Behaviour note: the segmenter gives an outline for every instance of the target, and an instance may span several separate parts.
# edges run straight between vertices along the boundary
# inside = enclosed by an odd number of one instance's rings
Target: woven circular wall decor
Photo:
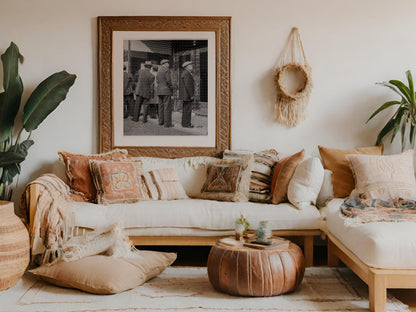
[[[306,109],[309,101],[309,97],[313,87],[311,73],[311,69],[307,62],[300,37],[299,32],[297,28],[293,28],[282,54],[279,67],[275,70],[274,79],[277,91],[276,104],[276,117],[278,121],[289,127],[294,127],[306,118]],[[296,61],[296,55],[302,56],[302,60]],[[285,62],[287,57],[291,58],[289,62]],[[296,53],[297,48],[300,52]]]

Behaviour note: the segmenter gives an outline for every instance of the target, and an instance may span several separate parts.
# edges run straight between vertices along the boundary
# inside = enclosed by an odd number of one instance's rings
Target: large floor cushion
[[[375,222],[363,224],[356,226],[345,226],[343,217],[340,213],[340,209],[343,199],[332,199],[323,210],[326,220],[326,224],[327,230],[339,240],[351,251],[366,264],[372,267],[386,269],[416,269],[416,223],[412,222]]]
[[[275,230],[282,229],[288,229],[299,230],[320,228],[321,216],[317,208],[310,205],[299,210],[289,203],[285,203],[277,205],[248,202],[239,203],[197,199],[188,199],[184,200],[158,201],[144,201],[131,204],[122,204],[102,205],[87,203],[75,202],[72,207],[76,217],[76,226],[88,228],[106,227],[118,221],[122,222],[124,227],[128,229],[159,228],[199,229],[224,231],[235,229],[235,221],[242,212],[251,224],[250,228],[256,229],[260,220],[268,220],[271,228]]]

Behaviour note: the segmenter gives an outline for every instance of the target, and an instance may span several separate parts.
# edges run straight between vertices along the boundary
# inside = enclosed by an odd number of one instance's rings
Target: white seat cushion
[[[76,219],[76,226],[89,228],[106,227],[118,221],[122,221],[124,228],[170,228],[174,227],[181,228],[193,228],[211,230],[235,230],[235,220],[243,213],[250,223],[250,228],[256,229],[260,220],[268,220],[271,229],[320,229],[321,216],[316,207],[311,205],[305,206],[303,210],[299,210],[289,203],[276,205],[248,202],[239,203],[233,202],[223,202],[211,200],[191,199],[184,200],[158,201],[144,201],[131,204],[124,204],[102,205],[79,202],[74,202],[72,206]]]
[[[344,218],[340,213],[340,206],[345,199],[332,199],[327,205],[322,212],[326,219],[326,229],[339,240],[351,251],[366,264],[371,267],[387,269],[416,269],[416,223],[412,222],[379,222],[367,223],[356,226],[348,226],[344,225]]]

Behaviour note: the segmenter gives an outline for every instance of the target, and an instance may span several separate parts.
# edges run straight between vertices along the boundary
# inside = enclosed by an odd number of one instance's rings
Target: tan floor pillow
[[[113,294],[125,291],[136,287],[161,273],[164,269],[175,261],[177,256],[175,253],[168,253],[142,250],[139,258],[117,258],[100,255],[91,256],[72,262],[68,262],[62,261],[54,265],[49,266],[45,265],[29,271],[43,280],[58,286],[77,289],[96,294]]]

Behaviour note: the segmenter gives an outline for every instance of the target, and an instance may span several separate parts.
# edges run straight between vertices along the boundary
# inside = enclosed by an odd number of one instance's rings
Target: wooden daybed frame
[[[130,239],[134,245],[139,246],[212,246],[220,239],[225,236],[129,236]],[[313,240],[314,236],[319,236],[323,233],[319,230],[276,230],[271,233],[276,236],[287,237],[293,237],[300,240],[300,244],[303,245],[305,260],[305,266],[309,267],[313,266]],[[30,184],[25,191],[26,197],[26,201],[30,211],[29,216],[30,214],[29,227],[32,223],[37,204],[38,192],[38,184]]]
[[[364,281],[369,286],[369,299],[370,311],[375,312],[382,312],[386,311],[386,297],[388,288],[416,288],[416,269],[379,269],[371,267],[362,262],[358,257],[341,243],[336,237],[329,233],[327,233],[328,243],[328,266],[334,267],[339,266],[339,259]]]

